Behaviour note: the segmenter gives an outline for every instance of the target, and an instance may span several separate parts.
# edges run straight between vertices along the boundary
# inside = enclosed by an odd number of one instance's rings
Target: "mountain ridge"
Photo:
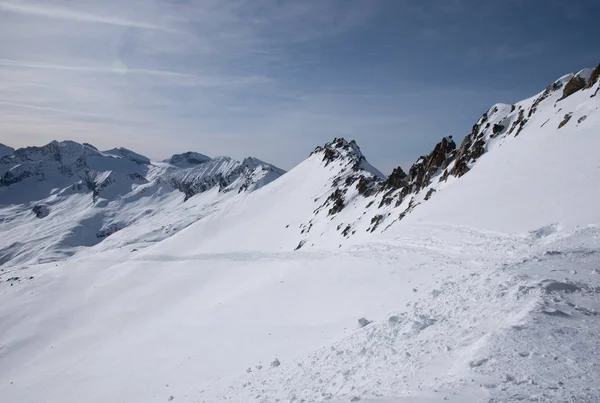
[[[430,153],[419,157],[407,172],[398,166],[388,177],[370,164],[355,141],[338,138],[314,149],[307,159],[292,170],[306,171],[291,183],[281,185],[290,190],[306,179],[320,183],[304,193],[298,192],[294,197],[306,200],[306,208],[290,211],[290,217],[297,217],[294,229],[283,232],[279,238],[287,250],[358,242],[367,234],[385,232],[423,204],[433,199],[451,183],[464,176],[490,151],[527,131],[539,110],[562,110],[561,105],[574,97],[594,98],[598,76],[599,67],[565,75],[531,98],[512,104],[495,104],[477,120],[469,133],[458,146],[452,136],[443,137]],[[244,193],[253,192],[271,184],[269,192],[275,192],[279,181],[289,179],[289,173],[253,157],[239,161],[226,157],[213,158],[192,151],[174,155],[161,162],[153,162],[145,156],[124,148],[101,151],[89,144],[53,141],[42,147],[28,147],[16,150],[0,159],[0,200],[5,204],[11,201],[25,203],[23,210],[42,220],[53,217],[53,203],[78,195],[91,194],[90,206],[103,213],[93,232],[103,235],[85,244],[94,245],[144,218],[132,213],[137,218],[133,220],[114,212],[105,217],[103,209],[119,209],[119,203],[161,200],[174,204],[178,194],[183,194],[183,202],[188,203],[203,193],[208,194],[187,207],[203,212],[196,218],[185,220],[185,228],[199,219],[206,220],[207,207],[215,217],[245,200]],[[31,189],[41,187],[34,197],[20,199],[12,191],[21,182],[26,182]],[[0,248],[0,255],[6,263],[24,247],[11,244]],[[560,125],[567,125],[574,111],[567,111]],[[323,241],[324,233],[333,233],[331,241]],[[229,197],[236,194],[242,196],[239,203]],[[153,215],[161,215],[157,209],[149,205]],[[587,119],[587,115],[577,117],[578,124]],[[580,80],[572,90],[568,87],[575,81]],[[281,203],[296,203],[293,198]],[[234,232],[232,240],[240,235]]]

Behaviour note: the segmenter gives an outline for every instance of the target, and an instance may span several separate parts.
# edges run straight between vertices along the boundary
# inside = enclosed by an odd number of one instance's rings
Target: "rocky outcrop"
[[[563,119],[560,123],[558,127],[558,129],[562,128],[563,127],[570,121],[572,117],[572,113],[567,113],[569,114],[565,114]]]
[[[46,217],[50,214],[50,210],[48,206],[41,204],[37,204],[32,208],[32,212],[36,215],[36,217],[41,219]]]
[[[343,138],[336,138],[331,142],[327,143],[323,146],[317,147],[311,154],[311,156],[316,156],[324,162],[326,167],[335,162],[344,168],[349,168],[354,181],[358,181],[362,177],[379,181],[384,180],[385,176],[368,162],[366,158],[354,140],[348,141]],[[361,187],[366,190],[367,182],[362,182]],[[343,178],[336,178],[337,182]],[[336,182],[334,186],[339,185]]]
[[[444,138],[435,146],[432,152],[425,156],[421,156],[411,167],[407,175],[401,167],[396,168],[390,176],[381,184],[381,190],[384,194],[379,205],[379,208],[390,205],[396,199],[395,206],[399,206],[408,196],[419,192],[430,185],[434,177],[438,175],[447,175],[447,169],[456,156],[456,145],[451,136]]]
[[[433,177],[447,168],[456,155],[456,145],[451,136],[449,136],[436,145],[433,151],[428,155],[419,159],[410,169],[408,179],[408,184],[409,192],[415,193],[426,187],[430,184]]]
[[[579,76],[573,76],[567,83],[564,87],[563,91],[563,95],[561,99],[561,100],[566,98],[570,96],[576,92],[586,87],[586,82],[584,78]]]
[[[586,88],[591,88],[598,82],[600,75],[600,64],[594,68],[591,73],[586,85]]]

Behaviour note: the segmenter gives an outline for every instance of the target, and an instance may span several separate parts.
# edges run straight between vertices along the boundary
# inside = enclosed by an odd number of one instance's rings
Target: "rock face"
[[[436,145],[434,149],[429,155],[421,157],[416,162],[410,169],[408,177],[408,183],[406,188],[405,195],[418,192],[429,185],[433,177],[446,169],[450,163],[454,158],[456,154],[456,145],[451,136],[447,138],[443,138],[441,142]]]
[[[600,76],[600,63],[599,65],[595,67],[591,73],[585,88],[591,88],[597,83]]]
[[[37,218],[43,218],[47,217],[50,213],[50,209],[45,205],[41,204],[37,204],[32,208],[32,212],[36,215]]]
[[[567,83],[564,87],[563,91],[563,95],[562,99],[564,99],[568,97],[578,91],[586,87],[586,82],[584,78],[579,76],[573,76]]]

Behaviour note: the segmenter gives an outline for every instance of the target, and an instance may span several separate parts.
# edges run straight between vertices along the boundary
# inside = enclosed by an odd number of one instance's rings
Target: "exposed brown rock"
[[[586,88],[590,88],[594,86],[597,83],[600,76],[600,63],[592,72],[588,81],[586,85]]]
[[[558,127],[559,129],[565,126],[570,120],[572,116],[572,113],[569,113],[565,115],[563,120],[559,125]]]
[[[582,77],[578,76],[573,76],[565,86],[563,90],[563,95],[561,99],[561,100],[566,98],[578,91],[582,89],[586,86],[586,82],[585,81]]]
[[[426,200],[426,201],[430,199],[436,191],[435,189],[431,188],[427,193],[424,199]]]

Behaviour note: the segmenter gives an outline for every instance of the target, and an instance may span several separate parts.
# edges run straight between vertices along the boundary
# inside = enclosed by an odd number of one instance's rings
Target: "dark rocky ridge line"
[[[323,146],[317,147],[311,155],[321,154],[326,167],[337,160],[344,160],[346,165],[351,167],[353,174],[345,178],[335,178],[332,184],[332,192],[325,202],[314,212],[316,216],[322,210],[326,209],[329,217],[341,213],[347,205],[345,197],[353,185],[361,196],[373,199],[366,205],[369,211],[376,207],[368,231],[374,232],[390,213],[377,213],[377,209],[384,209],[390,206],[398,207],[411,197],[406,208],[399,213],[398,220],[403,218],[421,203],[411,198],[434,183],[445,182],[451,177],[459,178],[467,174],[475,163],[486,153],[489,141],[500,136],[518,136],[537,110],[539,105],[553,93],[562,89],[563,92],[559,102],[579,91],[590,88],[597,83],[600,76],[600,64],[591,72],[589,80],[574,74],[565,85],[558,81],[550,84],[526,111],[520,106],[512,105],[509,114],[517,112],[517,117],[509,128],[503,122],[508,119],[508,115],[500,122],[491,125],[489,118],[499,111],[493,107],[474,124],[471,131],[463,140],[459,148],[450,136],[444,137],[428,155],[422,156],[410,167],[408,174],[399,166],[385,179],[371,175],[360,167],[366,160],[355,141],[348,141],[342,138],[337,138]],[[342,225],[338,228],[344,237],[351,236],[352,225]],[[424,203],[433,197],[437,190],[431,187],[423,198]],[[302,235],[311,230],[312,219],[302,230]],[[566,117],[561,126],[569,122]]]

